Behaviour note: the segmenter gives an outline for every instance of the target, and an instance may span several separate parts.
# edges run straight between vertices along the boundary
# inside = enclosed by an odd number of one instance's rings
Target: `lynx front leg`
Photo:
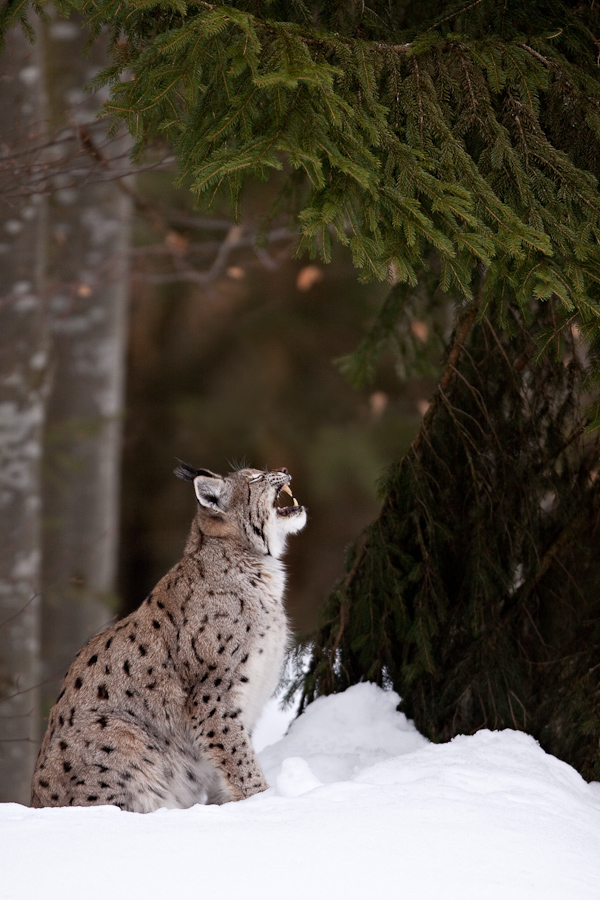
[[[220,773],[230,800],[240,800],[265,790],[268,786],[253,748],[250,737],[239,718],[239,711],[225,712],[209,718],[203,727],[200,736],[200,741],[203,751]]]

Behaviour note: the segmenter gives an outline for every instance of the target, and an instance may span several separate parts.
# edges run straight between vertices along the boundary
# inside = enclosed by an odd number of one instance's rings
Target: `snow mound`
[[[358,771],[381,761],[417,750],[429,743],[403,714],[396,711],[400,698],[395,692],[382,690],[373,684],[365,683],[354,686],[344,693],[320,698],[310,704],[303,714],[292,723],[284,740],[264,749],[259,756],[269,783],[274,784],[282,761],[291,755],[304,758],[317,778],[324,783],[347,780]]]
[[[533,739],[516,731],[482,732],[441,745],[429,744],[396,709],[398,696],[364,683],[341,694],[316,701],[290,728],[287,736],[260,754],[271,787],[266,792],[239,803],[137,815],[109,807],[33,810],[14,804],[0,805],[1,900],[76,900],[104,900],[108,896],[133,900],[163,900],[164,896],[242,896],[247,900],[320,900],[399,896],[420,900],[598,900],[600,880],[600,784],[589,785],[570,767],[545,753]]]

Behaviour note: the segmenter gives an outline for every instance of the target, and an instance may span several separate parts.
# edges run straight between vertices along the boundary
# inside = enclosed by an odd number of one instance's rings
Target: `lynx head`
[[[285,468],[271,471],[262,471],[246,468],[235,471],[224,477],[205,469],[195,469],[182,461],[174,471],[178,477],[193,482],[198,504],[197,518],[201,531],[216,537],[236,537],[259,554],[280,558],[284,551],[287,536],[301,530],[306,525],[306,511],[293,497],[289,485],[292,479]],[[283,494],[288,494],[292,501],[290,505],[283,505]]]

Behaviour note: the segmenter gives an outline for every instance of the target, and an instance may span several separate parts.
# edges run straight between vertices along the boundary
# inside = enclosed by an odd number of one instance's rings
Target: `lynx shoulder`
[[[291,494],[287,469],[266,472],[244,468],[225,477],[181,464],[175,474],[193,483],[198,505],[182,559],[175,565],[134,613],[90,640],[72,664],[51,714],[33,775],[32,803],[34,807],[112,804],[129,811],[149,812],[161,807],[185,808],[197,803],[218,803],[245,798],[267,787],[251,743],[251,733],[263,706],[276,686],[289,637],[283,602],[285,574],[281,558],[288,536],[304,528],[307,511],[292,498],[293,505],[282,505],[282,493]]]

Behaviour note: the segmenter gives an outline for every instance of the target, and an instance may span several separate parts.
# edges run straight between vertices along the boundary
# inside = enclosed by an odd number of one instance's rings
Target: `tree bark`
[[[47,341],[42,290],[45,232],[45,203],[42,197],[22,194],[9,203],[0,196],[0,801],[29,802],[30,781],[37,748],[38,692],[40,537],[40,452],[47,364]],[[19,28],[9,31],[0,61],[0,121],[2,125],[1,165],[12,165],[7,160],[16,160],[15,175],[26,172],[42,139],[44,98],[39,49],[29,43]]]
[[[128,237],[131,201],[118,182],[120,159],[128,160],[129,138],[108,139],[106,126],[95,119],[103,94],[84,94],[82,88],[107,62],[105,40],[97,40],[90,55],[83,54],[88,36],[75,19],[66,22],[51,15],[44,28],[44,47],[51,129],[71,150],[70,170],[57,185],[49,203],[49,318],[52,341],[53,379],[44,444],[43,608],[42,613],[43,706],[45,715],[55,701],[62,677],[79,648],[87,639],[109,623],[115,612],[114,597],[117,553],[121,423],[128,292]],[[107,169],[113,169],[115,178],[107,177]]]

